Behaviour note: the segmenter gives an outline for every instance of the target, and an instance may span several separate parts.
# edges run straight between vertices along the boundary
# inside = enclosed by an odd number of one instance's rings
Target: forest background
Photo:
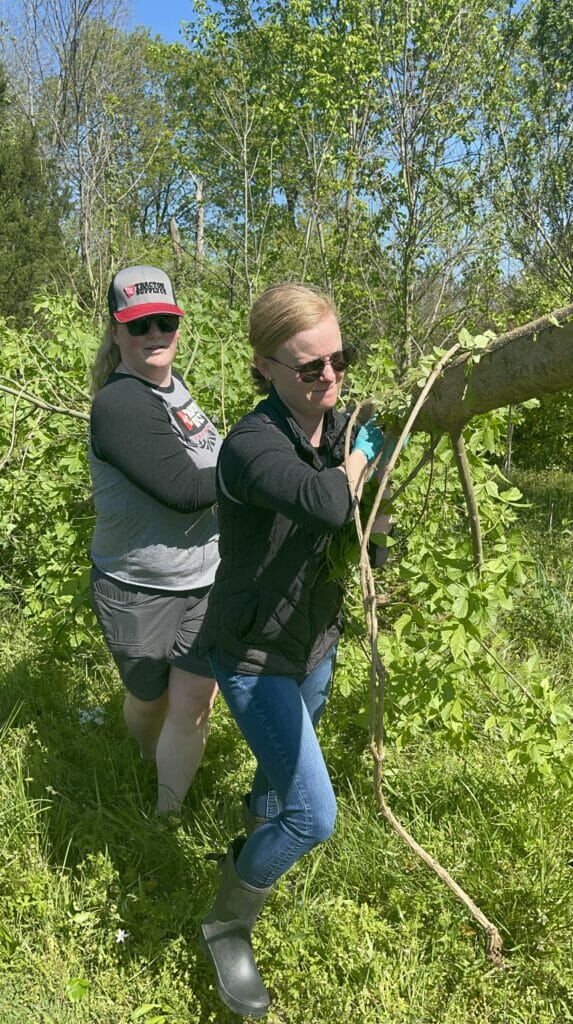
[[[187,314],[179,362],[197,399],[224,431],[252,404],[245,327],[248,304],[267,284],[286,278],[306,281],[333,294],[346,341],[359,346],[360,362],[348,379],[348,399],[376,398],[389,416],[458,338],[478,356],[491,337],[569,304],[573,285],[573,26],[566,0],[521,3],[396,0],[377,5],[355,0],[193,3],[182,43],[167,44],[127,25],[123,0],[15,0],[3,4],[0,93],[0,468],[1,742],[0,1014],[2,1021],[226,1022],[194,939],[216,871],[205,857],[239,827],[239,803],[253,767],[221,703],[217,705],[208,751],[178,828],[161,830],[151,817],[153,783],[121,728],[121,692],[86,601],[92,511],[86,461],[89,367],[104,325],[106,287],[115,267],[145,261],[168,269]],[[502,967],[487,962],[476,924],[385,825],[376,810],[368,745],[369,659],[353,545],[338,549],[333,570],[345,574],[347,630],[323,741],[339,797],[340,815],[335,839],[284,880],[256,935],[258,955],[275,1000],[270,1022],[329,1022],[344,1012],[364,1024],[563,1022],[573,1020],[572,939],[571,558],[573,410],[570,392],[475,417],[462,432],[481,519],[484,555],[477,567],[455,452],[448,434],[416,432],[397,463],[394,487],[424,465],[397,500],[385,569],[378,577],[380,653],[386,665],[384,788],[398,816],[494,920],[505,942]]]

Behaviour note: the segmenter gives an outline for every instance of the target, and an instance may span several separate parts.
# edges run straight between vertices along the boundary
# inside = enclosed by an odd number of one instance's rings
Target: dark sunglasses
[[[149,332],[152,323],[155,323],[161,333],[173,333],[178,329],[179,323],[179,316],[172,314],[160,314],[128,321],[125,326],[131,337],[141,337],[145,335]]]
[[[324,371],[327,364],[330,364],[333,370],[338,373],[343,371],[354,362],[356,353],[355,347],[347,346],[341,350],[323,358],[319,358],[297,366],[291,365],[271,356],[264,356],[268,359],[289,368],[298,374],[301,381],[305,383],[310,383],[319,380]]]

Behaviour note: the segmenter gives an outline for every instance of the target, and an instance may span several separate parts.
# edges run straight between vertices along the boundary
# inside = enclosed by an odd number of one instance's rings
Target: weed
[[[327,1024],[344,1016],[366,1024],[563,1024],[573,1021],[573,963],[570,922],[573,905],[573,795],[557,782],[526,782],[525,770],[507,761],[503,740],[494,730],[460,751],[453,750],[440,729],[421,729],[414,742],[386,750],[385,787],[394,810],[417,839],[447,867],[503,932],[505,967],[496,970],[485,960],[481,934],[450,894],[411,854],[376,813],[363,725],[366,687],[345,687],[345,672],[360,676],[361,657],[351,636],[340,657],[340,677],[320,730],[340,803],[335,837],[297,865],[278,885],[253,933],[257,956],[274,1000],[268,1024]],[[206,756],[188,798],[179,828],[162,829],[153,817],[154,771],[140,760],[121,722],[122,691],[106,654],[56,664],[31,623],[10,612],[0,628],[0,740],[3,769],[0,784],[0,1019],[5,1024],[134,1024],[232,1024],[236,1019],[218,1001],[209,968],[199,955],[196,933],[217,883],[218,867],[208,855],[222,850],[240,827],[240,795],[247,789],[254,764],[221,700],[217,702]],[[564,689],[571,674],[570,610],[569,493],[562,479],[549,539],[540,487],[533,507],[522,510],[530,551],[538,546],[536,571],[527,582],[527,616],[522,601],[506,617],[512,655],[527,650],[557,669]],[[477,695],[476,714],[481,714],[487,697]]]

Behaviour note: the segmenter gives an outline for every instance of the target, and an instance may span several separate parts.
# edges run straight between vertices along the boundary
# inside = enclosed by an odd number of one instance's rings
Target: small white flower
[[[115,941],[117,944],[124,943],[129,936],[129,932],[120,928],[118,928],[115,935]]]
[[[104,709],[99,706],[95,707],[96,708],[83,710],[79,712],[79,718],[80,724],[84,724],[91,722],[99,726],[104,724]]]

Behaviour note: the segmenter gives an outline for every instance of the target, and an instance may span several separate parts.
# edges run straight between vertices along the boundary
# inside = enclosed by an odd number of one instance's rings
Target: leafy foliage
[[[472,470],[486,542],[486,559],[480,575],[476,572],[461,493],[453,469],[453,454],[447,442],[439,443],[433,465],[421,473],[397,502],[395,527],[389,542],[389,555],[380,584],[385,594],[379,617],[379,650],[388,674],[386,700],[386,734],[388,742],[401,748],[420,738],[430,728],[442,732],[453,749],[466,749],[495,729],[505,746],[508,762],[525,766],[530,778],[555,776],[573,786],[573,758],[572,754],[573,706],[534,654],[521,666],[515,666],[502,621],[527,594],[533,559],[522,551],[514,532],[515,518],[522,496],[483,456],[484,448],[493,454],[503,421],[494,415],[478,429],[474,429],[469,442]],[[396,486],[420,456],[418,443],[410,442],[404,468],[396,475]],[[354,629],[360,631],[354,611]]]
[[[569,470],[573,462],[573,396],[565,391],[555,395],[544,396],[536,403],[536,407],[521,411],[513,436],[513,457],[516,463],[521,469],[528,470],[534,469],[543,472],[552,469]]]
[[[206,858],[240,828],[240,802],[254,767],[221,700],[216,705],[206,754],[177,830],[163,829],[151,819],[156,780],[125,733],[121,715],[122,692],[110,661],[83,665],[76,656],[58,665],[31,622],[7,613],[0,624],[0,749],[4,769],[0,779],[0,1015],[7,1024],[24,1024],[32,1013],[65,1024],[100,1021],[119,1024],[160,1019],[165,1024],[231,1023],[231,1016],[219,1007],[211,973],[198,952],[197,931],[216,885],[217,867]],[[328,1024],[344,1012],[364,1024],[417,1022],[495,1024],[554,1024],[567,1021],[572,987],[569,926],[573,892],[568,846],[573,810],[570,793],[546,783],[523,785],[521,773],[508,770],[496,731],[485,735],[470,753],[452,751],[439,731],[428,729],[402,750],[388,748],[386,774],[398,812],[476,896],[485,894],[485,907],[503,931],[508,953],[507,970],[485,970],[479,940],[458,904],[412,860],[396,836],[386,831],[374,809],[363,733],[348,717],[349,703],[337,687],[320,733],[339,799],[337,830],[328,847],[304,859],[277,887],[253,934],[257,958],[273,997],[273,1015],[292,1024],[308,1024],[310,1005],[315,1024]],[[103,725],[81,714],[96,704],[103,709]]]
[[[45,404],[61,406],[65,400],[72,413],[88,414],[87,370],[95,347],[89,322],[69,297],[36,305],[36,327],[18,331],[5,321],[1,325],[0,371],[2,382],[14,392],[2,396],[0,432],[4,454],[0,488],[1,502],[0,587],[30,615],[49,624],[56,634],[63,624],[70,643],[77,642],[68,618],[84,589],[88,564],[88,546],[93,520],[86,466],[86,422],[36,407],[18,395],[28,389]]]
[[[0,204],[2,211],[0,222],[0,315],[17,317],[20,321],[31,313],[35,295],[50,281],[61,276],[57,264],[61,255],[63,239],[61,221],[67,206],[58,183],[53,166],[43,159],[39,137],[33,127],[17,123],[10,109],[2,68],[0,64]]]

